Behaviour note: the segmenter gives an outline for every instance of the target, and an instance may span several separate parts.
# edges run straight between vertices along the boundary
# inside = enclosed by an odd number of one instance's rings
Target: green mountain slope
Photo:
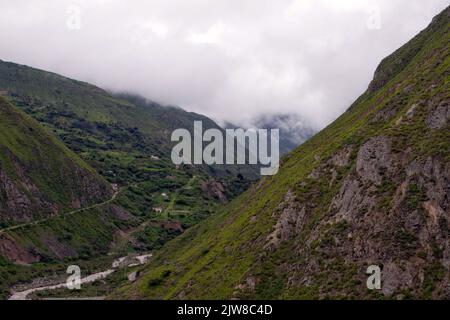
[[[113,203],[135,217],[141,226],[125,236],[121,250],[153,250],[186,229],[207,217],[221,204],[231,199],[246,189],[252,180],[258,178],[259,169],[247,166],[184,166],[176,167],[170,160],[171,147],[170,136],[173,130],[181,127],[192,129],[194,120],[202,120],[205,128],[220,127],[207,117],[174,107],[165,107],[130,94],[114,95],[92,85],[63,77],[56,74],[12,63],[0,61],[0,94],[7,97],[22,110],[39,122],[108,181],[121,190]],[[68,180],[59,185],[49,187],[49,192],[54,192],[53,187],[59,190],[58,196],[69,196],[64,192]],[[60,239],[68,232],[60,230],[56,234]],[[51,253],[49,257],[61,259],[65,257]],[[34,227],[39,235],[45,232]],[[67,169],[68,175],[77,173]],[[0,203],[8,201],[5,196]],[[20,239],[25,235],[21,234],[16,237]]]
[[[10,104],[0,96],[0,222],[2,227],[34,220],[92,204],[103,201],[112,196],[112,191],[108,183],[102,178],[89,166],[43,128],[34,120]]]
[[[420,34],[381,63],[369,88],[339,119],[284,158],[279,174],[262,180],[218,213],[167,244],[153,259],[136,282],[119,288],[111,298],[155,299],[248,298],[318,299],[325,298],[450,298],[449,268],[450,264],[449,232],[450,156],[449,104],[450,94],[450,11],[448,7]],[[367,268],[370,264],[382,268],[382,290],[367,290]]]
[[[8,297],[10,285],[30,279],[45,271],[51,274],[57,266],[45,264],[51,261],[61,261],[67,258],[74,259],[78,258],[87,259],[96,255],[107,253],[116,231],[136,224],[131,214],[111,203],[115,195],[109,183],[37,122],[4,99],[0,97],[0,298]],[[39,263],[30,267],[30,263]],[[64,270],[64,265],[60,265],[60,269]]]
[[[106,171],[115,171],[111,168],[97,162],[93,158],[96,150],[100,149],[117,151],[121,153],[127,153],[132,149],[138,148],[141,156],[154,155],[168,159],[173,143],[169,142],[173,129],[182,128],[193,130],[193,120],[201,120],[205,129],[210,128],[222,129],[213,121],[202,115],[185,111],[179,107],[162,106],[158,104],[130,94],[112,94],[90,84],[66,78],[56,74],[17,64],[0,60],[0,93],[8,96],[18,106],[41,122],[47,124],[71,149],[82,152],[88,162],[92,160],[95,168]],[[217,166],[212,171],[210,167],[204,166],[202,170],[213,176],[221,178],[235,178],[240,172],[243,176],[253,179],[257,178],[258,169],[250,167],[230,166]],[[122,174],[117,179],[126,179]]]
[[[113,187],[90,166],[69,149],[46,128],[4,99],[0,97],[0,269],[0,273],[20,274],[21,279],[25,279],[32,267],[27,271],[16,272],[12,263],[22,264],[60,262],[66,259],[90,259],[110,253],[127,252],[129,243],[125,243],[123,248],[114,245],[118,234],[124,233],[131,241],[135,238],[125,233],[154,218],[148,214],[152,207],[142,207],[153,201],[136,186]],[[178,222],[178,228],[160,228],[156,222],[142,231],[152,234],[152,238],[143,238],[141,250],[152,249],[178,234],[191,223],[202,218],[201,212],[196,212],[186,218],[187,222],[183,226]],[[16,276],[0,277],[0,292],[5,282],[14,283]],[[174,181],[168,181],[165,187],[178,186]],[[153,192],[162,192],[157,185],[150,187]],[[183,176],[187,183],[190,177]],[[42,264],[39,268],[45,270]],[[190,209],[195,210],[193,204]]]

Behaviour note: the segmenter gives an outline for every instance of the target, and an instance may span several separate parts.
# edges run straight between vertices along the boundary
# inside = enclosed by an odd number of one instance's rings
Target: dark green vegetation
[[[176,107],[164,107],[136,96],[125,94],[115,96],[92,85],[65,78],[55,74],[11,63],[0,62],[0,90],[5,92],[14,103],[43,124],[110,182],[123,186],[133,185],[132,203],[141,213],[150,213],[153,206],[160,206],[162,202],[157,199],[150,200],[152,194],[154,199],[160,192],[172,193],[183,187],[194,177],[198,177],[190,195],[184,195],[197,206],[201,206],[210,213],[208,205],[204,205],[201,185],[210,180],[216,181],[223,185],[224,198],[232,198],[247,188],[250,181],[258,178],[258,168],[243,166],[183,166],[176,168],[170,160],[171,143],[170,136],[174,129],[182,127],[192,131],[194,120],[202,120],[204,128],[221,128],[211,120],[201,115],[190,113]]]
[[[187,112],[177,107],[162,106],[139,97],[127,94],[113,95],[92,85],[63,77],[59,75],[12,63],[0,61],[0,91],[5,94],[19,107],[48,127],[52,131],[71,149],[76,152],[110,181],[121,184],[145,181],[155,178],[163,178],[176,171],[170,160],[171,147],[170,136],[174,129],[185,128],[192,131],[194,120],[201,120],[205,129],[210,128],[222,129],[210,119],[199,114]],[[246,166],[202,166],[190,170],[218,180],[226,184],[230,194],[238,194],[241,190],[241,178],[253,180],[257,178],[258,169]]]
[[[47,269],[50,274],[57,265],[46,266],[42,263],[57,259],[59,254],[61,259],[77,256],[76,251],[80,258],[86,258],[96,252],[94,247],[105,249],[104,243],[108,232],[117,229],[111,227],[115,222],[113,213],[107,219],[100,214],[94,206],[98,203],[106,202],[114,196],[108,183],[87,164],[32,119],[0,97],[0,201],[0,297],[7,297],[9,285],[42,273]],[[88,212],[76,215],[69,222],[62,217],[63,213],[77,210],[80,207],[93,207]],[[15,265],[10,261],[22,263],[41,261],[32,268]],[[58,237],[73,244],[72,248],[59,246]],[[35,228],[28,224],[37,221],[46,221]],[[61,217],[51,218],[56,215]]]
[[[242,166],[208,166],[192,167],[182,166],[176,169],[169,159],[171,149],[170,134],[176,128],[192,129],[194,120],[202,120],[205,128],[221,128],[211,120],[198,114],[188,112],[176,107],[164,107],[136,96],[126,94],[114,95],[94,86],[51,73],[20,65],[0,61],[0,91],[24,111],[39,121],[63,141],[71,150],[75,152],[110,182],[122,186],[132,186],[127,193],[132,198],[128,202],[133,204],[134,213],[150,214],[153,206],[159,206],[165,204],[157,198],[157,193],[166,192],[172,200],[171,193],[183,188],[195,177],[194,184],[177,199],[173,198],[177,210],[180,204],[180,210],[195,206],[204,208],[202,216],[210,212],[209,205],[204,202],[201,186],[211,180],[223,184],[224,198],[231,198],[240,193],[248,187],[250,181],[257,178],[257,168]],[[192,222],[196,221],[199,217],[193,217]],[[121,201],[126,204],[126,200]]]
[[[214,215],[165,245],[145,268],[137,282],[120,288],[110,297],[142,299],[197,299],[238,298],[293,299],[450,298],[449,259],[449,222],[450,132],[449,128],[450,72],[450,9],[448,8],[435,18],[429,27],[381,63],[369,88],[340,118],[284,158],[282,167],[276,176],[265,178]],[[366,287],[366,268],[374,263],[382,268],[382,291],[369,291]]]
[[[0,108],[0,256],[2,260],[0,284],[1,296],[6,298],[9,287],[17,282],[30,281],[31,277],[44,274],[46,265],[50,271],[61,266],[61,262],[95,262],[101,255],[110,254],[109,260],[116,256],[157,249],[193,225],[209,216],[220,206],[245,190],[253,180],[258,178],[258,168],[245,166],[174,166],[170,159],[171,144],[170,135],[175,128],[193,129],[193,120],[202,120],[204,128],[221,128],[209,118],[174,107],[164,107],[136,96],[126,94],[114,95],[94,86],[33,68],[0,61]],[[19,266],[13,263],[28,264],[32,266]]]
[[[101,177],[88,165],[44,129],[34,120],[18,110],[0,97],[0,178],[0,229],[21,222],[27,222],[54,214],[105,200],[112,196],[112,192],[107,182]],[[87,188],[91,192],[85,192]]]

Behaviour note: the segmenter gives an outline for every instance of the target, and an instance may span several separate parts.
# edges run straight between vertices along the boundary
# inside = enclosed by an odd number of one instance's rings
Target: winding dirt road
[[[81,279],[81,284],[91,283],[98,280],[106,278],[117,270],[124,266],[124,262],[125,263],[128,256],[114,260],[110,269],[100,272],[92,274],[86,277]],[[67,284],[65,283],[58,284],[40,287],[34,288],[30,288],[26,290],[18,292],[14,292],[9,298],[8,300],[28,300],[28,296],[33,293],[36,292],[48,290],[53,290],[63,288],[67,288]],[[152,254],[144,254],[132,257],[136,262],[134,263],[127,262],[125,265],[129,267],[141,265],[146,264],[148,260],[152,257]]]
[[[122,188],[122,189],[115,191],[111,198],[109,200],[83,208],[78,209],[55,216],[50,217],[37,220],[27,223],[16,225],[2,229],[0,229],[0,235],[5,232],[11,231],[22,228],[36,225],[41,224],[52,219],[64,216],[70,216],[84,211],[103,206],[110,203],[115,200],[120,193],[121,192],[127,187]]]

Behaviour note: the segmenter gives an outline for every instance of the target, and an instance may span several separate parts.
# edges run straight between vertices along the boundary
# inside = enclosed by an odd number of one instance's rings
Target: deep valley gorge
[[[193,134],[193,121],[201,121],[204,128],[224,134],[226,128],[207,116],[149,100],[137,94],[108,90],[54,73],[0,59],[0,299],[187,300],[402,300],[450,300],[450,7],[447,7],[421,32],[380,62],[367,89],[334,121],[318,132],[309,123],[301,128],[302,118],[286,113],[260,114],[258,124],[282,127],[280,168],[275,175],[261,176],[258,164],[173,164],[171,133],[182,127]],[[81,269],[81,289],[68,291],[66,279],[70,276],[69,265]],[[368,283],[368,270],[380,270],[380,279],[373,289]]]

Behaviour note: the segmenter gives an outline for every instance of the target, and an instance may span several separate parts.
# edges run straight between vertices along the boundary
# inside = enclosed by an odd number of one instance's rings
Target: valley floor
[[[127,273],[127,279],[130,281],[134,281],[137,275],[137,271],[135,269],[139,266],[145,265],[151,257],[151,253],[135,255],[129,255],[115,259],[107,270],[96,272],[80,279],[81,290],[69,289],[66,282],[63,282],[41,286],[30,285],[27,289],[22,288],[18,291],[14,292],[8,299],[11,300],[46,299],[43,297],[57,297],[58,299],[62,299],[66,298],[71,299],[75,296],[82,299],[103,299],[103,296],[84,296],[84,292],[90,293],[89,290],[82,291],[84,287],[98,281],[103,281],[104,285],[108,281],[110,276],[117,271],[121,270]],[[32,283],[45,283],[47,279],[37,279]]]

